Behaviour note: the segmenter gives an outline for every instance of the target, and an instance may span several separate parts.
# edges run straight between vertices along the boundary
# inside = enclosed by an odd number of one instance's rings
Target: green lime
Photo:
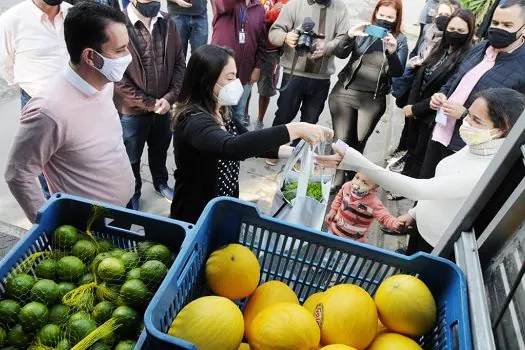
[[[95,306],[91,314],[93,318],[99,325],[105,322],[109,319],[110,319],[112,314],[116,307],[116,305],[109,301],[102,301]]]
[[[71,348],[69,341],[67,339],[64,339],[60,340],[55,348],[55,350],[70,350]]]
[[[71,282],[77,282],[82,276],[85,272],[85,266],[83,262],[78,257],[72,256],[66,256],[59,260],[57,266],[57,274],[60,281]]]
[[[8,344],[16,348],[22,349],[26,349],[32,340],[32,336],[19,324],[10,329],[7,334],[7,340]]]
[[[92,319],[79,319],[68,323],[67,331],[69,337],[68,337],[71,342],[75,344],[79,342],[97,328],[95,321]]]
[[[128,272],[126,276],[126,280],[135,279],[140,279],[140,268],[134,268]]]
[[[141,266],[140,275],[142,280],[150,286],[155,285],[161,282],[164,278],[168,271],[166,265],[160,261],[156,260],[151,260],[146,262]]]
[[[67,321],[68,317],[69,308],[65,305],[61,304],[57,304],[53,306],[49,309],[49,313],[48,322],[54,324],[59,325]]]
[[[72,248],[74,244],[78,241],[79,237],[78,231],[75,227],[68,225],[62,225],[55,230],[53,234],[53,242],[54,246],[60,249],[64,250],[68,250]]]
[[[85,273],[80,279],[78,283],[80,285],[88,284],[93,282],[95,281],[95,277],[93,273]]]
[[[68,282],[62,282],[58,284],[59,296],[59,300],[62,300],[63,296],[65,295],[72,290],[76,288],[76,286],[74,283]]]
[[[19,321],[22,326],[28,330],[35,330],[40,328],[47,323],[49,313],[47,308],[44,304],[37,302],[30,302],[23,307],[20,311],[19,317]]]
[[[102,260],[98,266],[97,271],[98,276],[104,281],[111,282],[115,283],[124,280],[126,273],[126,268],[123,262],[119,259],[113,257]]]
[[[166,265],[170,263],[171,257],[171,251],[164,245],[160,244],[156,244],[147,249],[146,256],[146,260],[156,260],[160,261]]]
[[[112,318],[116,318],[120,325],[121,324],[123,329],[127,328],[134,327],[139,320],[139,315],[135,310],[128,306],[123,305],[118,307],[114,310],[112,314]]]
[[[108,252],[115,248],[113,244],[110,240],[106,239],[101,239],[103,240],[97,240],[96,244],[98,245],[98,250],[100,253],[107,252]]]
[[[150,292],[146,286],[141,280],[137,279],[133,279],[125,282],[122,286],[120,290],[120,295],[124,303],[134,306],[141,306],[147,303],[150,296]]]
[[[36,276],[42,279],[49,279],[54,280],[56,277],[56,272],[57,264],[56,260],[52,259],[44,259],[36,266],[35,270]]]
[[[103,301],[107,300],[112,301],[116,299],[119,295],[120,287],[120,285],[111,284],[106,282],[103,282],[98,285],[97,284],[96,292],[96,296],[99,301]]]
[[[93,318],[90,313],[89,313],[85,311],[79,311],[71,316],[68,321],[70,323],[79,320],[83,320],[87,319],[89,320],[93,320]]]
[[[145,242],[140,242],[137,247],[137,250],[139,254],[139,256],[145,260],[146,256],[147,250],[154,245],[155,245],[155,243],[150,241],[143,241]]]
[[[136,342],[131,340],[125,340],[120,342],[119,342],[115,348],[113,349],[118,350],[132,350],[135,348]]]
[[[50,305],[54,304],[57,300],[59,296],[59,291],[58,286],[53,280],[43,279],[36,282],[31,291],[31,300],[34,301],[40,302],[46,305]]]
[[[133,252],[127,252],[123,254],[122,254],[119,259],[123,262],[125,266],[127,271],[129,271],[133,269],[138,267],[140,259],[138,254]]]
[[[8,278],[6,285],[7,294],[12,298],[21,301],[26,301],[35,282],[35,279],[31,276],[27,274],[18,274]]]
[[[11,299],[5,299],[0,301],[0,323],[4,325],[9,325],[18,322],[19,314],[21,308],[20,304],[16,301]]]
[[[99,341],[89,348],[91,350],[111,350],[111,346],[103,342]]]
[[[2,327],[0,327],[0,347],[3,347],[5,345],[7,336],[6,330]]]
[[[89,240],[78,240],[72,248],[71,253],[75,256],[81,259],[85,263],[90,263],[97,254],[97,246],[93,241]]]
[[[97,272],[96,271],[100,262],[105,259],[113,256],[108,252],[103,252],[105,253],[100,253],[96,255],[91,264],[91,269],[93,272]]]
[[[58,343],[60,339],[61,335],[60,326],[53,324],[47,324],[38,332],[37,337],[37,341],[41,344],[45,346],[51,347],[55,347]]]
[[[119,258],[126,252],[122,249],[118,248],[109,252],[109,253],[111,257]]]

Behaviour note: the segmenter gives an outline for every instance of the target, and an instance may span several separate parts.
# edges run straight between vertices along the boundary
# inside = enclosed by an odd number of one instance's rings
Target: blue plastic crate
[[[84,230],[92,212],[93,204],[109,209],[104,215],[94,222],[91,229],[95,237],[110,239],[118,248],[133,249],[140,241],[149,240],[161,243],[169,247],[173,252],[178,253],[191,241],[186,239],[192,226],[181,222],[158,216],[130,210],[69,195],[57,193],[39,211],[35,224],[27,233],[0,262],[0,299],[5,292],[6,276],[25,259],[36,252],[51,251],[51,235],[58,226],[68,224]],[[136,225],[132,229],[140,227],[139,232],[124,229],[111,226],[110,220],[118,221],[119,226]],[[141,349],[147,338],[145,329],[138,340],[135,349]],[[176,260],[172,266],[176,265]]]
[[[373,295],[381,282],[389,276],[401,273],[416,275],[428,285],[436,300],[438,307],[438,321],[435,329],[418,341],[424,349],[472,349],[466,283],[461,270],[450,261],[421,253],[408,257],[370,246],[345,240],[332,235],[285,223],[259,213],[254,205],[237,200],[220,198],[210,202],[194,229],[194,242],[181,253],[182,257],[169,273],[146,311],[145,323],[148,336],[143,349],[197,349],[193,344],[165,334],[175,316],[186,304],[199,297],[210,293],[205,284],[204,273],[205,262],[210,253],[221,246],[232,243],[240,243],[250,248],[258,256],[261,267],[261,283],[270,280],[279,280],[288,284],[297,294],[302,303],[312,293],[327,290],[330,282],[358,284]]]

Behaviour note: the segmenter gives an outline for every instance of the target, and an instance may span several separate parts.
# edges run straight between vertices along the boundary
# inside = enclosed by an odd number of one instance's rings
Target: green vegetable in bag
[[[321,202],[323,197],[321,183],[319,182],[309,182],[307,186],[307,191],[306,195],[309,197]],[[282,192],[286,200],[290,201],[296,197],[298,183],[299,182],[295,181],[290,183],[283,188]]]

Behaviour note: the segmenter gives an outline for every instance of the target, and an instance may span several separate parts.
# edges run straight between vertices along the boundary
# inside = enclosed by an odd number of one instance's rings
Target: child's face
[[[355,196],[363,197],[369,194],[376,191],[378,187],[378,185],[365,175],[361,173],[356,173],[352,181],[352,191]]]

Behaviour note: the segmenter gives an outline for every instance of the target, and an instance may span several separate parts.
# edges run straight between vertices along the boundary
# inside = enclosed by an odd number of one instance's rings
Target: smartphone
[[[380,39],[384,39],[387,36],[388,32],[386,29],[378,26],[372,25],[367,25],[365,28],[364,32],[369,35]]]

